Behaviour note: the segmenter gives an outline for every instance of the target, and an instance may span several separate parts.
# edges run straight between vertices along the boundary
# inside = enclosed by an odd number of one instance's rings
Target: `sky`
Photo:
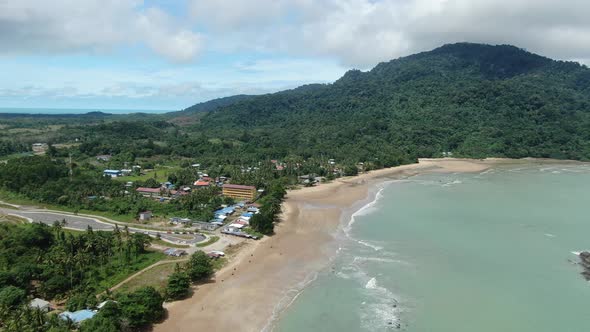
[[[304,83],[332,83],[350,69],[368,70],[380,62],[435,48],[444,44],[464,41],[494,44],[511,44],[555,59],[578,61],[590,65],[590,1],[585,0],[183,0],[0,0],[0,72],[3,78],[0,82],[0,108],[75,108],[92,109],[179,110],[199,102],[236,94],[262,94],[296,87]]]

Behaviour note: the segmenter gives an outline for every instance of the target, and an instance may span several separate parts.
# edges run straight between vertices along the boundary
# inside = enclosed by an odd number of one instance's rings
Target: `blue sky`
[[[513,44],[554,58],[588,63],[590,51],[590,22],[584,14],[590,12],[590,2],[577,0],[557,2],[548,0],[200,0],[157,1],[124,0],[0,0],[0,71],[5,79],[0,82],[0,107],[15,108],[151,109],[178,110],[209,99],[242,93],[251,94],[268,93],[309,83],[328,83],[338,79],[348,68],[369,69],[379,62],[434,48],[446,43],[463,41]]]

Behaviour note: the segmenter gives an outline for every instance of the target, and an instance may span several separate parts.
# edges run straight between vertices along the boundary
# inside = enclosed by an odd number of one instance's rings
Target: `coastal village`
[[[92,166],[114,186],[120,186],[124,196],[128,197],[131,201],[141,199],[149,202],[156,209],[139,211],[131,222],[107,219],[111,226],[123,225],[130,234],[141,234],[152,238],[150,249],[161,253],[173,261],[183,262],[197,252],[203,252],[213,261],[225,261],[226,257],[237,254],[237,250],[248,241],[257,241],[266,234],[256,231],[252,226],[252,220],[263,213],[261,199],[268,195],[268,188],[245,184],[246,181],[236,181],[233,177],[220,175],[212,176],[198,163],[193,163],[183,166],[162,166],[156,163],[154,168],[146,167],[146,163],[133,164],[113,162],[113,156],[104,154],[92,158]],[[36,297],[29,302],[30,308],[46,313],[57,313],[57,317],[78,326],[99,314],[108,301],[87,306],[79,310],[68,310],[64,303],[51,298]],[[157,208],[169,206],[199,193],[213,197],[212,201],[219,202],[207,207],[214,207],[210,217],[204,218],[202,214],[191,215],[183,211],[162,213],[163,209]],[[322,182],[327,181],[326,177],[313,174],[304,174],[297,177],[297,186],[315,186]],[[176,173],[184,172],[193,174],[193,178],[175,181],[170,174],[158,175],[166,167],[173,168]],[[32,146],[36,156],[47,156],[52,145],[44,143],[37,143]],[[332,158],[327,163],[330,170],[330,179],[345,175]],[[273,172],[281,173],[287,171],[290,167],[287,163],[272,159],[271,163]],[[89,202],[101,201],[110,202],[111,196],[90,195],[84,199]],[[255,174],[260,171],[260,166],[250,166],[241,168],[241,174]],[[79,214],[75,212],[62,220],[64,225],[69,225],[69,220]],[[72,159],[64,158],[66,167],[72,168]],[[87,217],[97,218],[91,210]],[[147,271],[142,273],[149,276],[155,272]],[[75,230],[84,231],[87,227],[80,227]],[[51,221],[40,221],[50,225]],[[19,215],[19,211],[14,210],[15,215]],[[131,275],[130,280],[137,277]]]
[[[244,230],[249,229],[251,218],[259,212],[259,204],[255,202],[264,193],[264,189],[258,189],[254,186],[231,183],[231,179],[225,176],[211,177],[204,171],[198,171],[197,176],[191,185],[178,186],[169,181],[159,183],[152,187],[136,186],[130,181],[124,182],[128,192],[132,190],[145,197],[163,204],[187,195],[193,192],[214,187],[221,188],[220,196],[231,200],[234,204],[223,204],[215,211],[212,220],[202,220],[186,217],[172,216],[168,218],[169,225],[187,230],[212,232],[222,227],[221,233],[247,238],[258,239],[259,236],[250,234]],[[124,178],[136,170],[140,170],[141,166],[133,166],[133,169],[123,169],[119,170],[105,169],[102,175],[112,178]],[[153,219],[152,211],[141,211],[138,216],[138,221],[146,223]],[[97,160],[108,161],[109,156],[97,156]],[[201,164],[192,164],[193,169]]]
[[[219,196],[223,198],[226,203],[222,204],[215,209],[211,218],[205,220],[196,216],[157,216],[151,211],[141,211],[137,217],[137,222],[157,226],[168,227],[173,234],[198,233],[218,236],[225,235],[256,240],[261,238],[262,234],[254,231],[250,223],[252,218],[261,212],[258,200],[265,195],[265,190],[251,185],[233,183],[232,178],[219,175],[214,177],[209,175],[206,170],[201,170],[201,163],[192,163],[186,167],[196,175],[190,183],[177,184],[171,181],[153,182],[151,186],[139,186],[133,181],[125,180],[138,175],[145,178],[155,174],[154,169],[144,169],[139,165],[134,165],[128,168],[116,169],[103,169],[103,176],[122,182],[125,187],[126,194],[136,193],[159,204],[166,204],[200,191],[213,188],[219,189]],[[325,165],[329,172],[329,176],[319,176],[315,174],[304,174],[297,177],[299,186],[310,187],[346,175],[344,168],[337,166],[335,159],[328,159]],[[276,160],[270,160],[274,172],[285,172],[289,167],[300,168],[300,164],[291,166],[287,163]],[[163,252],[170,256],[180,256],[186,254],[186,250],[177,250],[166,248]],[[95,160],[101,165],[110,163],[112,155],[98,155]],[[246,174],[259,172],[259,166],[242,167],[241,172]],[[364,171],[364,163],[359,163],[354,170],[355,174]],[[214,258],[218,258],[221,251],[207,253]]]
[[[251,219],[256,215],[261,213],[258,199],[264,194],[264,190],[248,185],[232,184],[230,178],[222,176],[212,178],[204,171],[197,171],[197,175],[192,184],[177,187],[169,181],[162,182],[153,187],[136,186],[132,181],[123,181],[122,185],[128,195],[135,193],[158,204],[167,204],[195,192],[209,188],[218,188],[220,197],[232,204],[221,204],[213,213],[213,217],[209,220],[177,216],[168,216],[164,222],[162,216],[157,216],[151,211],[141,211],[137,216],[135,223],[150,227],[143,233],[160,241],[151,246],[170,258],[182,261],[183,257],[203,250],[212,261],[226,257],[224,250],[228,247],[237,246],[245,240],[258,240],[263,235],[252,231],[250,224]],[[42,298],[35,298],[29,302],[29,307],[44,313],[57,312],[57,317],[78,326],[99,314],[110,300],[104,301],[92,307],[73,311],[65,310],[64,306],[53,301],[48,301]],[[124,180],[140,170],[141,166],[135,166],[130,169],[103,169],[102,174],[112,180]],[[191,242],[176,240],[181,237],[196,234],[202,235],[203,240],[199,242]],[[108,162],[111,155],[102,155],[95,158],[100,162]],[[178,236],[175,240],[161,236],[162,232],[173,235]],[[90,201],[97,197],[87,197]],[[139,230],[130,228],[134,233]],[[201,165],[192,165],[191,169]],[[39,148],[47,145],[38,144]],[[45,153],[40,149],[39,154]]]

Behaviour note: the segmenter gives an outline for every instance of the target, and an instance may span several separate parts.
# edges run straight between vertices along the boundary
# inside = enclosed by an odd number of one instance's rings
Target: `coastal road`
[[[51,211],[35,210],[25,210],[5,208],[0,208],[0,214],[11,215],[22,217],[32,222],[40,222],[49,225],[53,225],[55,221],[66,221],[65,228],[82,231],[84,231],[90,226],[93,230],[112,231],[115,229],[115,224],[104,222],[90,216],[81,216]],[[143,233],[155,237],[159,234],[161,238],[166,241],[178,244],[194,245],[199,242],[205,240],[205,236],[201,234],[182,234],[184,235],[175,234],[164,231],[136,228],[128,226],[129,231],[133,233]],[[119,229],[123,229],[125,225],[119,224]]]

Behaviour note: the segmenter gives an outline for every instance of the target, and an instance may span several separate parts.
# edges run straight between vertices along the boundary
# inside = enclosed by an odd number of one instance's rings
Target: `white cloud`
[[[23,98],[54,99],[94,98],[97,105],[101,98],[132,101],[150,106],[159,99],[161,105],[184,107],[196,102],[237,93],[264,93],[313,82],[335,81],[348,67],[367,69],[380,62],[459,41],[512,44],[547,56],[590,64],[590,0],[400,0],[185,0],[180,2],[129,0],[0,0],[0,72],[11,80],[0,81],[0,102],[12,99],[15,105]],[[175,62],[189,62],[202,52],[201,62],[181,65],[162,63],[159,59],[131,57],[125,52],[111,52],[126,47],[141,53],[145,49],[136,45],[145,46],[152,52]],[[45,57],[48,53],[61,56]]]
[[[378,62],[434,48],[443,44],[461,41],[483,42],[495,44],[508,43],[550,56],[562,59],[586,58],[590,51],[590,20],[586,17],[590,10],[590,1],[584,0],[339,0],[256,0],[242,1],[236,0],[220,1],[192,0],[192,7],[198,24],[205,24],[223,32],[214,32],[212,38],[217,41],[216,47],[227,50],[249,49],[284,52],[291,55],[324,56],[335,58],[345,65],[366,68],[373,66]]]
[[[201,48],[202,39],[198,34],[180,24],[162,10],[151,7],[145,8],[142,1],[132,0],[61,0],[45,1],[23,0],[14,1],[8,0],[0,0],[0,53],[10,54],[60,53],[83,52],[104,52],[119,46],[137,43],[145,44],[155,52],[175,61],[188,61],[197,55]]]
[[[429,49],[451,42],[464,41],[512,44],[561,59],[585,59],[590,52],[590,21],[586,18],[590,10],[590,1],[584,0],[416,0],[186,0],[186,7],[179,11],[193,18],[191,23],[181,14],[174,16],[169,12],[170,3],[161,2],[159,7],[139,0],[57,0],[51,1],[29,0],[0,0],[0,53],[79,52],[104,52],[122,45],[144,44],[160,55],[178,62],[189,61],[202,51],[205,39],[211,49],[233,53],[245,51],[279,53],[297,57],[307,56],[332,58],[347,66],[369,68],[378,62]],[[198,28],[202,33],[194,32]]]

